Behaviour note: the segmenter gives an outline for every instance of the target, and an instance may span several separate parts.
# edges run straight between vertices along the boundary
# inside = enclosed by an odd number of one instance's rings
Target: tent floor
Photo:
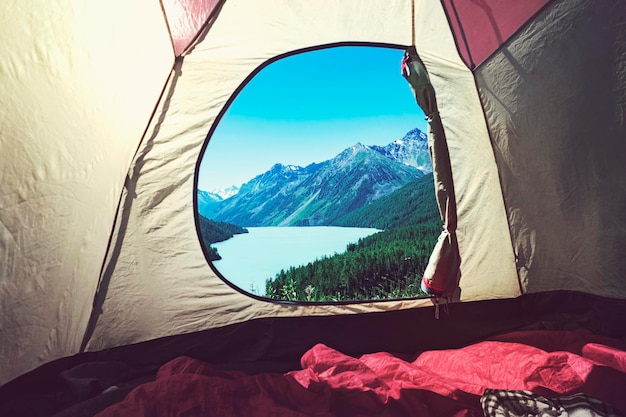
[[[174,358],[184,355],[207,362],[224,369],[239,370],[250,373],[269,372],[281,373],[300,368],[299,361],[303,353],[319,342],[351,356],[383,351],[398,353],[408,353],[427,350],[459,348],[497,334],[517,330],[564,330],[584,327],[596,334],[626,340],[626,326],[623,321],[626,311],[626,300],[609,299],[575,292],[554,292],[525,295],[515,299],[474,302],[451,305],[447,316],[443,311],[439,320],[434,319],[434,308],[426,308],[359,315],[261,319],[190,334],[168,337],[96,352],[87,352],[59,359],[43,365],[0,387],[0,415],[41,416],[89,416],[123,399],[128,392],[138,385],[153,379],[159,366]],[[110,392],[104,390],[113,385],[120,388]]]

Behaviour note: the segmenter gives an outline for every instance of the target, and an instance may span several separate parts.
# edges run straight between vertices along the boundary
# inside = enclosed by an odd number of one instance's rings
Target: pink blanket
[[[534,331],[511,333],[457,349],[420,352],[410,357],[383,352],[367,354],[357,358],[348,356],[327,346],[318,344],[305,353],[301,360],[302,369],[283,374],[266,374],[250,375],[240,372],[219,370],[209,364],[185,357],[180,357],[162,366],[155,380],[137,387],[123,401],[104,410],[97,417],[130,416],[351,416],[483,416],[479,399],[486,389],[525,390],[548,397],[584,393],[622,411],[626,410],[626,344],[617,340],[594,335],[585,330],[570,331]]]

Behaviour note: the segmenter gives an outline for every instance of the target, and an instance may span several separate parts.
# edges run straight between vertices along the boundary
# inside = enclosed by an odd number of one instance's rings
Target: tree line
[[[221,258],[216,248],[212,247],[211,244],[224,241],[231,238],[236,234],[248,233],[247,228],[224,222],[217,222],[207,218],[199,214],[199,225],[201,237],[205,247],[208,252],[210,261],[220,260]]]
[[[361,239],[357,243],[348,245],[344,253],[322,258],[308,264],[283,270],[273,278],[266,281],[266,296],[273,299],[317,301],[370,300],[420,297],[425,295],[420,288],[421,278],[442,228],[433,188],[433,175],[429,174],[406,185],[395,192],[345,216],[337,221],[334,225],[357,227],[373,227],[385,230]]]
[[[438,235],[441,230],[441,221],[431,220],[420,224],[379,232],[373,235],[359,239],[358,243],[348,245],[344,253],[322,258],[304,265],[283,270],[272,279],[266,281],[266,297],[277,299],[312,301],[372,300],[416,297],[426,295],[420,290],[421,275],[427,264]]]

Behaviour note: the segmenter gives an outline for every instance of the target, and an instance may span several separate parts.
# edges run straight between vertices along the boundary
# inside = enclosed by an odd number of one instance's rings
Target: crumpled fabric
[[[542,396],[536,395],[529,391],[512,391],[487,389],[481,398],[481,403],[485,417],[528,417],[532,416],[545,417],[624,417],[624,415],[615,410],[609,405],[582,393],[550,399]]]
[[[550,399],[578,393],[583,393],[615,408],[617,413],[626,409],[626,344],[621,341],[594,335],[585,330],[571,331],[533,331],[512,333],[456,349],[426,351],[408,355],[379,352],[352,357],[323,344],[315,345],[301,357],[301,369],[282,374],[266,373],[252,375],[236,371],[221,370],[210,364],[187,357],[176,358],[161,367],[155,380],[137,387],[121,402],[102,411],[97,417],[148,416],[320,416],[421,416],[471,417],[484,415],[480,400],[487,389],[522,390]]]

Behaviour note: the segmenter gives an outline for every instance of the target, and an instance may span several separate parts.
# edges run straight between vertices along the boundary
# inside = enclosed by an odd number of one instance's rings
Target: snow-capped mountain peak
[[[373,146],[372,149],[398,162],[417,168],[423,172],[428,173],[432,172],[432,164],[428,149],[427,135],[418,129],[413,129],[405,134],[404,138],[397,139],[385,146]]]
[[[368,146],[358,142],[339,153],[335,157],[319,163],[313,163],[305,167],[276,163],[267,171],[258,175],[241,186],[214,191],[214,195],[224,196],[222,201],[209,200],[210,196],[198,195],[198,211],[208,218],[246,226],[265,225],[317,225],[330,224],[339,217],[393,192],[408,183],[432,171],[426,135],[416,128],[401,138],[382,146],[372,145]]]
[[[230,187],[223,188],[209,191],[213,194],[220,196],[224,200],[230,197],[231,197],[239,192],[240,187],[235,185],[231,185]]]

